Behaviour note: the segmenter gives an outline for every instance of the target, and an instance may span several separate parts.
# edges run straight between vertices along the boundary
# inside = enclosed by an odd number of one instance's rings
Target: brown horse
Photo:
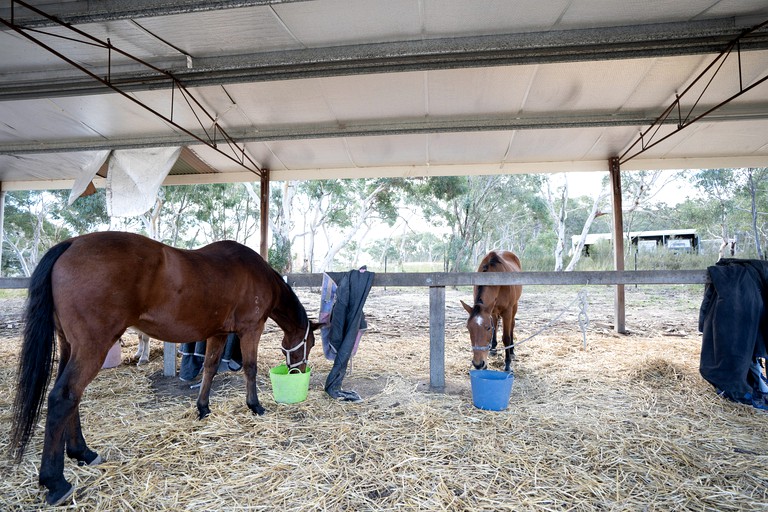
[[[505,286],[474,286],[474,305],[471,307],[462,301],[461,303],[470,316],[467,323],[473,350],[472,365],[477,369],[487,368],[487,355],[490,350],[495,347],[496,329],[499,319],[502,319],[503,329],[502,343],[505,349],[505,372],[511,372],[511,362],[514,357],[513,335],[518,304],[522,291],[522,285],[509,285]],[[507,251],[496,252],[491,250],[482,260],[477,271],[482,272],[521,272],[520,260],[513,252]]]
[[[282,346],[288,365],[304,371],[318,324],[309,321],[306,311],[293,291],[273,269],[253,250],[233,241],[217,242],[197,250],[179,250],[139,235],[116,232],[103,232],[76,237],[52,247],[42,259],[31,277],[13,415],[10,450],[19,462],[36,424],[52,369],[57,334],[59,345],[58,373],[49,398],[39,482],[49,490],[45,501],[53,505],[63,503],[75,489],[63,476],[64,452],[82,465],[94,465],[102,461],[101,457],[87,447],[81,428],[79,406],[83,391],[98,373],[110,348],[130,325],[155,338],[183,342],[208,339],[202,383],[196,402],[200,420],[209,414],[209,391],[229,332],[240,337],[246,381],[246,404],[255,413],[261,415],[265,412],[258,399],[256,377],[258,344],[268,318],[272,318],[284,332]]]

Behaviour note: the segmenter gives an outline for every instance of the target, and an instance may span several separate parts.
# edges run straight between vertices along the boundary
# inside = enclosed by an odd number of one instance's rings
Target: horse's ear
[[[465,310],[471,315],[473,310],[473,308],[465,303],[463,300],[460,300],[461,303]]]

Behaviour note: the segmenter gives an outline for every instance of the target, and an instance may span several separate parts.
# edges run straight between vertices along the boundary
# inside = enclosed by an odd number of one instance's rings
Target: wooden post
[[[442,391],[445,387],[445,286],[430,286],[430,318],[429,322],[430,346],[430,389],[437,391]]]
[[[172,377],[176,376],[176,352],[177,344],[170,342],[163,342],[163,375],[167,377]]]
[[[269,178],[269,169],[262,169],[260,188],[260,196],[261,200],[260,205],[260,254],[265,261],[268,261],[268,231],[269,221],[269,187],[270,183]]]
[[[624,249],[622,203],[622,196],[620,168],[619,158],[614,157],[609,159],[609,169],[612,188],[613,232],[614,258],[615,266],[615,271],[624,271]],[[615,323],[614,330],[619,333],[626,333],[625,318],[625,289],[623,284],[616,285],[614,304]]]

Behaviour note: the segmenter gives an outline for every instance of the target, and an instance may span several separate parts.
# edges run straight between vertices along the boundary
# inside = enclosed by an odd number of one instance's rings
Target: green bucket
[[[288,404],[301,402],[307,399],[311,370],[308,366],[303,374],[297,369],[289,370],[285,363],[270,369],[270,378],[272,385],[275,402]]]

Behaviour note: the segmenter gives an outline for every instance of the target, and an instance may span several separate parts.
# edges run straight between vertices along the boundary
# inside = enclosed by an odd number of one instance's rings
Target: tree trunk
[[[599,192],[595,198],[589,215],[585,222],[577,245],[574,247],[571,259],[565,270],[566,271],[572,271],[580,259],[585,242],[591,226],[596,217],[600,215],[599,210],[600,204],[606,196],[606,192],[604,189]]]
[[[567,217],[568,183],[566,178],[564,184],[561,190],[560,197],[561,204],[558,210],[552,193],[550,180],[548,178],[546,191],[547,207],[554,224],[557,239],[554,251],[554,271],[562,271],[563,267],[563,255],[565,244],[565,224]]]
[[[747,168],[748,177],[749,191],[750,192],[751,202],[752,228],[754,236],[757,258],[762,260],[765,259],[762,248],[760,234],[757,224],[758,219],[757,202],[756,204],[757,185],[754,178],[754,168]]]

